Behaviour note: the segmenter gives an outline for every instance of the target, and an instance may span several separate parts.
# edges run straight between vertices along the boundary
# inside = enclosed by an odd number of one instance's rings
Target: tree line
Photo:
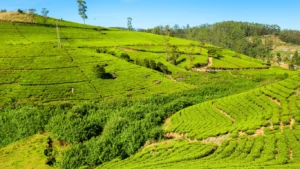
[[[194,27],[190,27],[189,25],[181,27],[177,24],[172,27],[168,26],[157,26],[153,28],[149,29],[142,29],[138,31],[153,33],[166,36],[166,31],[169,36],[183,38],[197,41],[201,42],[210,43],[224,48],[228,48],[237,52],[245,54],[252,57],[258,57],[266,59],[270,59],[272,57],[270,52],[274,44],[272,38],[265,37],[264,40],[260,36],[269,35],[279,36],[282,41],[293,43],[300,44],[300,31],[290,30],[281,30],[280,26],[276,25],[277,24],[272,25],[255,23],[244,22],[226,21],[213,24],[204,24]]]

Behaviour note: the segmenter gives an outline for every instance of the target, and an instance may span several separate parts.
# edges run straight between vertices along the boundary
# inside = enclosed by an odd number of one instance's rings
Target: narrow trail
[[[178,81],[176,80],[171,76],[173,75],[167,75],[165,76],[171,80],[171,81],[176,82]]]
[[[208,57],[208,62],[207,66],[206,66],[199,68],[195,68],[191,69],[193,70],[201,72],[206,72],[208,68],[208,67],[212,66],[213,62],[213,58],[212,57]]]
[[[199,140],[195,139],[191,139],[187,137],[187,132],[186,134],[172,133],[168,133],[164,134],[164,137],[170,139],[169,141],[171,140],[175,140],[182,139],[186,140],[191,143],[197,142],[205,144],[209,144],[212,143],[217,145],[221,145],[221,143],[225,140],[230,139],[230,135],[229,133],[227,134],[214,137],[209,137],[205,139]],[[155,143],[158,144],[162,144],[160,143]]]
[[[281,107],[281,103],[279,101],[268,96],[267,96],[270,100],[270,101],[275,103],[280,107]]]
[[[291,118],[290,125],[290,129],[293,129],[293,127],[296,121],[294,120],[296,119]]]
[[[234,123],[236,122],[235,119],[228,114],[222,110],[216,107],[212,101],[212,103],[213,107],[219,112],[227,117]]]
[[[233,77],[238,77],[236,75],[232,74],[232,73],[229,69],[228,73]]]

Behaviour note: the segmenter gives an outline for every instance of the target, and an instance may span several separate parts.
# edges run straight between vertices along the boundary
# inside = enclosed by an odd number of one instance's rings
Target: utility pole
[[[58,44],[58,48],[61,48],[60,36],[59,32],[58,21],[56,21],[56,28],[57,34]]]

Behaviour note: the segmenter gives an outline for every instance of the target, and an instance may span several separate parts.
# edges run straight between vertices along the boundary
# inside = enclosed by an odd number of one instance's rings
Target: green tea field
[[[239,53],[207,43],[149,33],[87,25],[49,18],[46,23],[40,15],[25,15],[14,20],[0,20],[0,168],[63,168],[67,169],[80,168],[90,169],[94,168],[105,169],[173,169],[251,168],[287,168],[300,168],[300,71],[285,69],[268,64],[264,60]]]

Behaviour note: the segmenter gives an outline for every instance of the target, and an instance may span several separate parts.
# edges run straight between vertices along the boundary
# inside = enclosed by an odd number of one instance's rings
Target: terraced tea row
[[[299,138],[300,130],[299,122],[300,98],[299,92],[300,84],[300,76],[294,76],[285,80],[260,88],[247,92],[199,104],[182,110],[174,114],[165,125],[165,132],[168,137],[173,139],[147,145],[137,154],[124,160],[115,160],[100,166],[100,168],[208,168],[237,168],[241,167],[246,168],[296,168],[300,166],[300,136]],[[215,140],[221,139],[221,146],[217,145]],[[175,150],[174,152],[172,148],[178,145],[182,145]],[[186,158],[179,158],[186,154],[190,155]],[[231,137],[219,137],[228,135]]]

